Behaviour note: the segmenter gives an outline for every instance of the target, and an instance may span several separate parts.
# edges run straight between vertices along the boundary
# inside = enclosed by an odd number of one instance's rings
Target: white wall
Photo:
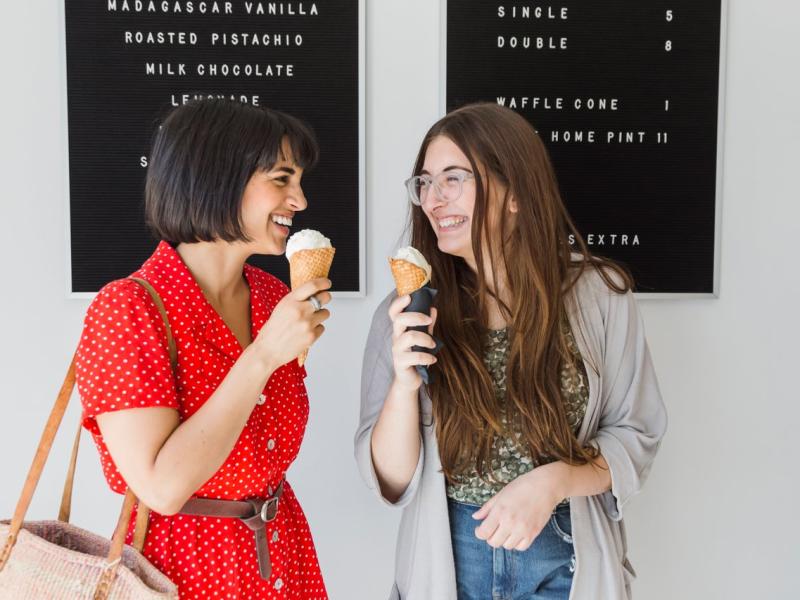
[[[797,516],[797,442],[793,432],[800,416],[797,377],[800,276],[796,254],[800,216],[797,177],[800,167],[800,82],[798,78],[800,5],[789,0],[730,0],[722,246],[721,297],[717,300],[642,302],[649,339],[670,417],[670,428],[645,491],[629,506],[628,523],[632,560],[639,574],[635,596],[650,600],[796,598],[800,587],[800,520]],[[384,597],[391,578],[397,514],[378,504],[361,484],[353,462],[351,440],[357,420],[361,352],[372,310],[392,285],[384,260],[397,243],[405,207],[400,182],[406,177],[422,135],[438,116],[439,3],[430,0],[368,1],[367,36],[367,94],[368,298],[334,301],[329,330],[309,358],[312,415],[301,457],[290,474],[311,523],[332,599],[370,600]],[[65,299],[65,97],[62,76],[62,11],[57,0],[2,0],[0,15],[0,64],[4,87],[0,96],[0,167],[2,175],[0,257],[0,454],[2,461],[0,516],[10,516],[50,405],[79,334],[86,301]],[[79,524],[109,535],[119,502],[105,490],[93,446],[84,439],[75,519]],[[78,413],[72,411],[29,515],[34,518],[55,517],[70,434]]]

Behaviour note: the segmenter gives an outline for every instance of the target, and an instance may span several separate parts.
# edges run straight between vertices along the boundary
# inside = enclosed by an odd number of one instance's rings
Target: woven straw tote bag
[[[0,600],[161,600],[178,598],[176,586],[141,554],[147,529],[149,510],[140,502],[137,514],[133,547],[123,545],[136,499],[130,488],[126,494],[118,522],[111,540],[69,524],[73,483],[81,430],[79,426],[73,447],[61,502],[58,520],[25,522],[24,519],[75,385],[75,361],[74,357],[44,430],[12,519],[0,522]],[[173,371],[176,363],[176,349],[163,304],[154,289],[145,280],[133,279],[147,290],[160,312],[165,324]]]

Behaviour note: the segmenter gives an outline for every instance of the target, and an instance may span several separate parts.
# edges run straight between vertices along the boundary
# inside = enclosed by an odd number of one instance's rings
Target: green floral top
[[[447,496],[457,501],[477,505],[482,505],[513,480],[542,464],[553,462],[553,458],[545,457],[534,460],[529,451],[519,441],[521,437],[520,427],[516,424],[510,436],[495,436],[486,473],[482,479],[475,468],[447,484]],[[570,350],[576,358],[575,365],[566,362],[561,369],[562,398],[564,402],[569,423],[575,433],[579,430],[585,414],[589,392],[586,372],[576,343],[569,325],[565,324],[563,328]],[[484,344],[484,361],[492,378],[496,396],[504,402],[506,395],[506,367],[509,350],[508,328],[499,330],[489,330]],[[501,415],[501,423],[507,429],[508,421],[505,413]]]

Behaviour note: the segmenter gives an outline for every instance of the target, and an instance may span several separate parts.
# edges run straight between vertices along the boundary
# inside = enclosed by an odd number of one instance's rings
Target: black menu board
[[[619,260],[631,267],[639,292],[656,296],[717,294],[718,235],[720,179],[719,134],[725,3],[719,0],[629,0],[537,2],[447,0],[445,11],[444,108],[449,111],[475,101],[492,101],[516,110],[534,125],[551,154],[564,200],[592,252]]]
[[[287,1],[283,2],[171,0],[65,0],[67,98],[68,102],[71,280],[72,294],[94,293],[108,281],[131,274],[149,255],[158,243],[144,226],[144,186],[150,142],[157,125],[170,110],[196,96],[221,96],[284,111],[309,122],[320,140],[320,164],[302,180],[309,207],[295,216],[292,230],[318,229],[330,238],[337,251],[330,276],[339,295],[364,295],[363,43],[364,0]],[[288,261],[283,257],[253,257],[252,262],[288,282]]]

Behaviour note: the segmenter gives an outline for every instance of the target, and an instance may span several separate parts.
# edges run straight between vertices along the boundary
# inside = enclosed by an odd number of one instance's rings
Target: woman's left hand
[[[472,515],[474,519],[484,521],[475,531],[476,537],[486,541],[492,547],[524,551],[530,546],[548,522],[555,507],[563,499],[557,491],[559,487],[557,477],[558,471],[543,465],[517,478],[506,486]]]

